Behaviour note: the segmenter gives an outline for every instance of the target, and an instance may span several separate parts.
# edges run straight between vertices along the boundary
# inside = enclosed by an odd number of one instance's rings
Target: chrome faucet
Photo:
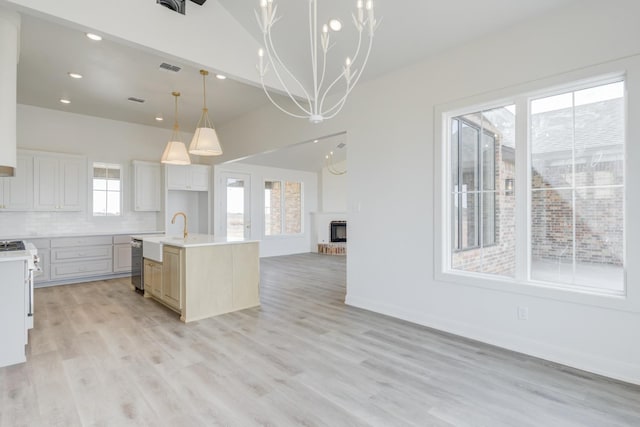
[[[184,218],[184,222],[183,235],[184,239],[186,239],[188,235],[187,219],[187,215],[183,212],[178,212],[174,214],[172,220],[171,219],[171,224],[175,224],[176,217],[180,215],[182,215]]]

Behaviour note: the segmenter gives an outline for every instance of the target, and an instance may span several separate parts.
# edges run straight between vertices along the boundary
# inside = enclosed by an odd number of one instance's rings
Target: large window
[[[531,278],[539,281],[574,284],[619,291],[623,291],[624,171],[624,86],[622,81],[530,100],[531,213]]]
[[[265,199],[265,236],[271,236],[285,234],[298,234],[302,232],[302,183],[298,182],[265,181],[265,191],[264,195]]]
[[[448,196],[448,271],[514,277],[520,282],[604,293],[624,294],[624,188],[625,106],[624,83],[621,79],[533,96],[523,95],[515,97],[513,102],[486,109],[474,109],[445,115],[447,125],[446,150],[449,157],[446,187]],[[526,188],[515,188],[515,182],[527,183]],[[516,112],[525,116],[526,120],[517,119]]]
[[[93,194],[93,216],[121,216],[121,170],[119,165],[100,163],[93,163],[93,178],[92,182]]]

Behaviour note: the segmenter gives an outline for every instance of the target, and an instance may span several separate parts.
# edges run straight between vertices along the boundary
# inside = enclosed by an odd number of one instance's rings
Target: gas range
[[[0,241],[0,252],[19,251],[25,250],[25,243],[22,241]]]

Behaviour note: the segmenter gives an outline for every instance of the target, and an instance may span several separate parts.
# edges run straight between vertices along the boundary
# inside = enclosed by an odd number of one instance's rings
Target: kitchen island
[[[220,238],[204,234],[192,234],[185,238],[173,236],[160,236],[148,237],[142,236],[144,260],[144,295],[165,305],[180,314],[180,319],[185,323],[252,307],[259,306],[259,242],[255,241]]]

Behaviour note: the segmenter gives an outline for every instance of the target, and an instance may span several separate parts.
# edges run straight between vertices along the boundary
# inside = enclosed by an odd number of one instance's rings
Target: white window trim
[[[447,282],[455,285],[478,287],[504,292],[640,313],[640,266],[630,265],[625,260],[637,259],[640,254],[640,226],[626,218],[640,218],[640,198],[633,196],[632,183],[640,181],[640,167],[625,167],[625,203],[624,207],[625,229],[624,242],[626,295],[611,295],[576,287],[552,285],[528,280],[528,260],[530,256],[530,214],[527,207],[532,193],[527,184],[530,178],[529,161],[529,150],[517,150],[516,155],[516,195],[516,269],[515,278],[501,277],[494,275],[450,270],[451,243],[449,237],[451,207],[448,202],[450,154],[445,148],[449,146],[448,119],[466,112],[492,108],[500,105],[515,104],[517,113],[516,124],[516,139],[528,138],[529,127],[528,115],[522,113],[530,99],[552,93],[578,89],[586,86],[624,78],[626,89],[625,97],[627,101],[625,159],[631,158],[640,159],[640,147],[632,142],[640,139],[640,126],[631,128],[630,124],[640,123],[640,112],[631,115],[640,109],[640,55],[566,73],[436,106],[434,110],[434,255],[434,273],[436,281]]]
[[[126,183],[125,174],[126,172],[123,164],[98,161],[90,161],[88,165],[89,169],[89,175],[90,180],[88,188],[88,197],[89,205],[87,211],[89,218],[103,222],[114,221],[119,221],[126,216],[125,213],[125,199],[124,195],[125,191],[125,181]],[[93,208],[93,190],[94,168],[97,165],[114,166],[118,166],[120,170],[120,214],[110,216],[104,215],[94,215]]]

